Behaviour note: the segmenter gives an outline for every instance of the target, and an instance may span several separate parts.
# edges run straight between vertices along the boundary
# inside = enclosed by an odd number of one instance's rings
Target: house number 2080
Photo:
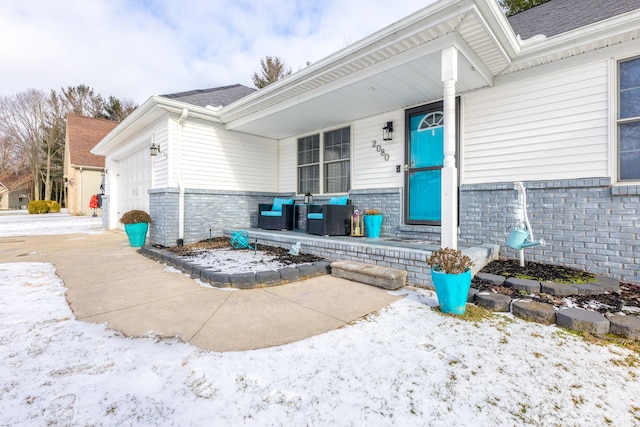
[[[388,153],[386,153],[384,148],[380,145],[378,144],[376,140],[373,140],[372,143],[372,147],[376,149],[376,151],[380,153],[380,155],[386,160],[384,161],[389,161],[390,157]]]

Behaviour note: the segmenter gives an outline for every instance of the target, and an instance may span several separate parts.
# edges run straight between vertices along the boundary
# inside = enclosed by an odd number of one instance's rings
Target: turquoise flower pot
[[[470,269],[463,273],[457,274],[448,274],[431,269],[431,276],[436,292],[441,311],[444,313],[464,314],[466,307],[472,276]]]
[[[133,224],[125,224],[124,227],[126,232],[129,239],[130,245],[133,247],[140,247],[144,246],[146,238],[148,227],[148,223],[137,223]]]
[[[380,234],[383,217],[382,215],[365,215],[364,218],[365,231],[366,237],[373,238],[379,238]]]

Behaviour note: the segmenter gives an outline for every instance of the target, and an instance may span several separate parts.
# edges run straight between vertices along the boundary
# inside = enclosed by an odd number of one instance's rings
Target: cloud
[[[82,84],[87,84],[103,95],[130,98],[139,103],[153,95],[239,83],[252,86],[250,74],[259,68],[259,60],[266,55],[279,56],[295,71],[306,66],[306,62],[315,62],[425,6],[415,4],[415,0],[396,0],[391,7],[385,0],[322,1],[266,0],[258,2],[247,0],[191,0],[179,2],[172,0],[93,0],[89,2],[32,0],[25,2],[1,2],[0,7],[0,57],[4,58],[0,74],[0,94],[9,95],[31,88],[47,90]]]

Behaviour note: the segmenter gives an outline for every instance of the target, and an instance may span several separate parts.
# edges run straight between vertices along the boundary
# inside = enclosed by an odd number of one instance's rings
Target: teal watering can
[[[507,239],[506,245],[514,249],[520,250],[526,247],[534,246],[539,245],[544,245],[544,241],[542,240],[535,242],[527,241],[529,234],[526,229],[513,227]]]

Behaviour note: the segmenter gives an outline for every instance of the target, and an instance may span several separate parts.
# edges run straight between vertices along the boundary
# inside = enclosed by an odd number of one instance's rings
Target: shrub
[[[29,214],[45,214],[49,212],[49,208],[46,202],[47,201],[35,200],[28,203],[28,210]]]
[[[427,263],[436,271],[440,271],[449,274],[460,274],[470,269],[474,264],[470,258],[466,255],[462,255],[461,251],[450,248],[444,248],[432,253],[431,257],[427,259]]]
[[[50,201],[46,201],[46,203],[48,207],[48,212],[51,213],[59,213],[61,209],[60,205],[58,202],[49,200]]]
[[[153,222],[150,215],[144,211],[140,210],[132,210],[127,212],[120,218],[120,222],[124,224],[147,223]]]

